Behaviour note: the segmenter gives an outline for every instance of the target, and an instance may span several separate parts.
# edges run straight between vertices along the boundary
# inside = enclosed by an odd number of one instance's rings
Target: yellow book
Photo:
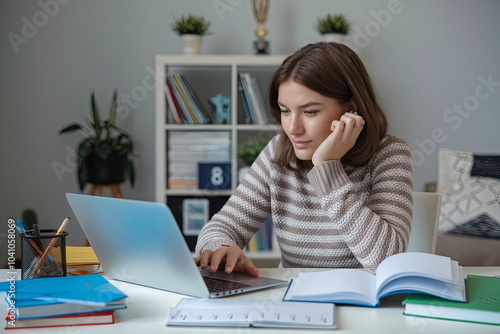
[[[74,265],[93,264],[99,264],[99,261],[92,248],[93,247],[87,246],[82,247],[76,246],[66,246],[66,262],[68,266]]]

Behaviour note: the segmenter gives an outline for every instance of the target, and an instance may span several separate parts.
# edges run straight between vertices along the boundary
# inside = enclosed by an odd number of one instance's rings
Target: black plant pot
[[[109,156],[107,160],[104,160],[93,152],[91,152],[87,157],[85,161],[87,172],[88,182],[92,184],[119,184],[125,181],[125,172],[127,161],[127,155],[120,155],[113,151]]]

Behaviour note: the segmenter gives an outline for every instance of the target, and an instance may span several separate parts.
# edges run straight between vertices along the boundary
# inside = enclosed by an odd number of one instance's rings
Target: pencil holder
[[[22,279],[28,279],[48,277],[55,277],[66,276],[66,237],[68,233],[64,232],[58,235],[56,234],[57,230],[45,229],[41,229],[39,235],[34,235],[32,231],[27,231],[21,235],[21,275]]]

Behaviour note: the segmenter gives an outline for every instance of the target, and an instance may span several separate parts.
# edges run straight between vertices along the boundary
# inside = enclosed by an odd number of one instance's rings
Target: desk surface
[[[216,334],[231,333],[245,333],[256,332],[260,334],[277,333],[286,333],[282,330],[243,328],[229,328],[169,327],[165,326],[169,308],[185,296],[182,295],[113,280],[111,282],[129,296],[127,300],[128,309],[115,311],[115,324],[111,325],[91,326],[79,326],[71,330],[59,328],[29,329],[29,333],[98,333],[105,332],[110,334],[143,333],[212,333]],[[337,332],[362,333],[469,333],[499,333],[500,326],[475,324],[462,322],[403,316],[402,295],[394,295],[382,299],[380,308],[375,308],[352,306],[336,306],[336,314]],[[234,299],[264,299],[281,300],[286,290],[286,286],[228,297]],[[274,278],[289,280],[296,277],[300,271],[326,270],[324,269],[261,269],[261,275]],[[464,267],[464,274],[473,274],[489,276],[500,276],[500,267]],[[332,331],[310,330],[285,330],[294,333],[332,333]],[[5,280],[7,276],[7,270],[0,270],[1,279]],[[4,327],[6,323],[1,323],[0,328]]]

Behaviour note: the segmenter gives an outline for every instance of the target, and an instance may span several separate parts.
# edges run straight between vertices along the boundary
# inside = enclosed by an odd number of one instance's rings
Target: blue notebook
[[[105,306],[85,305],[73,303],[67,303],[44,300],[40,300],[18,299],[17,296],[12,298],[6,298],[7,303],[15,310],[15,315],[17,319],[31,319],[53,317],[72,315],[86,313],[95,313],[128,308],[124,303],[110,303]]]
[[[22,301],[31,300],[46,301],[96,306],[102,306],[124,304],[127,296],[109,282],[102,276],[98,274],[88,275],[61,277],[31,279],[16,281],[15,295],[11,299]],[[10,281],[0,283],[0,291],[6,291],[9,299]]]

